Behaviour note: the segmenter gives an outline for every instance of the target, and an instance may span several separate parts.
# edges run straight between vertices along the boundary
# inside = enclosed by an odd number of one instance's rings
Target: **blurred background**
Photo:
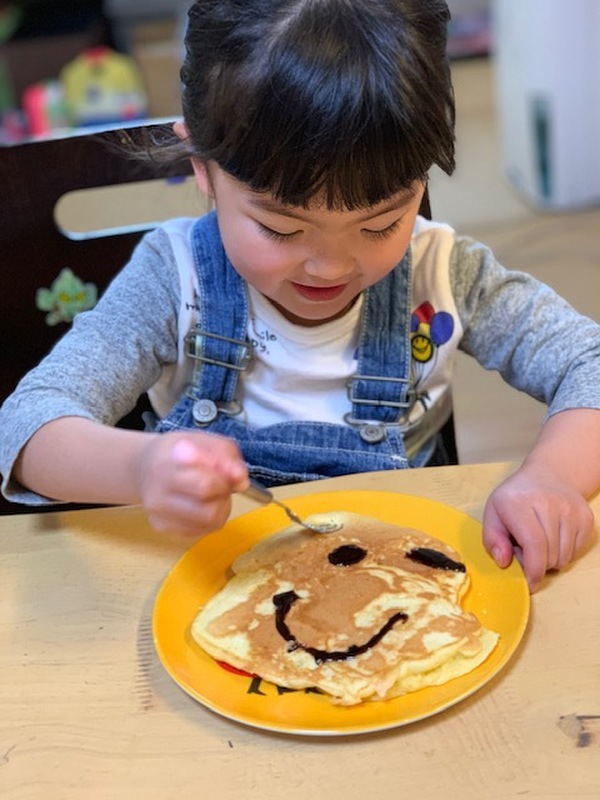
[[[555,288],[583,313],[600,319],[600,266],[597,254],[600,225],[600,56],[600,4],[578,0],[448,0],[452,15],[449,46],[457,103],[457,171],[451,178],[433,169],[430,187],[433,216],[490,245],[505,265],[528,271]],[[0,145],[10,146],[36,138],[72,135],[81,129],[116,127],[153,119],[171,120],[180,114],[179,75],[187,0],[0,0]],[[466,357],[458,357],[455,391],[455,412],[460,459],[463,463],[521,458],[530,447],[545,411],[540,404],[508,387],[494,374],[487,373]]]

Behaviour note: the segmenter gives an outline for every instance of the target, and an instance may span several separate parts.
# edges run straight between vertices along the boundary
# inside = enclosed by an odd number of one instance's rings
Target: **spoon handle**
[[[245,496],[261,504],[268,504],[274,501],[273,493],[265,487],[262,486],[255,481],[251,481],[249,486],[243,493]]]

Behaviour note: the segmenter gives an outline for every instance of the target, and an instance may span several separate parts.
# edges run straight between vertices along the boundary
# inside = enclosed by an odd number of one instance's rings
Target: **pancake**
[[[339,521],[343,526],[339,531],[317,535],[294,525],[263,540],[234,561],[230,581],[200,610],[192,625],[192,637],[211,657],[283,687],[294,689],[317,688],[331,696],[333,702],[345,705],[394,697],[429,686],[441,684],[470,671],[484,661],[496,646],[498,635],[484,628],[473,614],[464,611],[459,603],[470,585],[468,573],[457,552],[447,544],[414,529],[401,527],[354,513],[338,512],[309,516],[308,522]]]

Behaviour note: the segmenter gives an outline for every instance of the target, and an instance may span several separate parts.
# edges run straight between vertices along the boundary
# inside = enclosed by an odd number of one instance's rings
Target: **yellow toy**
[[[64,88],[64,97],[74,125],[83,126],[136,120],[144,117],[146,113],[147,99],[141,75],[135,63],[131,58],[104,46],[100,46],[86,50],[64,67],[59,76]]]

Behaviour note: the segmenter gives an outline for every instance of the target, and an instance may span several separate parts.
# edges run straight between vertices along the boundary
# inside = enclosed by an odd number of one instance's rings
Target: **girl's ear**
[[[196,158],[192,158],[191,162],[193,169],[196,183],[201,192],[207,196],[214,199],[214,194],[206,163]]]
[[[214,196],[207,168],[205,163],[199,159],[191,157],[191,161],[197,185],[202,193],[212,198]],[[181,140],[185,140],[189,138],[189,132],[184,121],[178,121],[173,124],[173,129],[175,133]]]
[[[173,130],[179,139],[184,140],[189,138],[189,134],[186,123],[180,120],[173,123]]]

